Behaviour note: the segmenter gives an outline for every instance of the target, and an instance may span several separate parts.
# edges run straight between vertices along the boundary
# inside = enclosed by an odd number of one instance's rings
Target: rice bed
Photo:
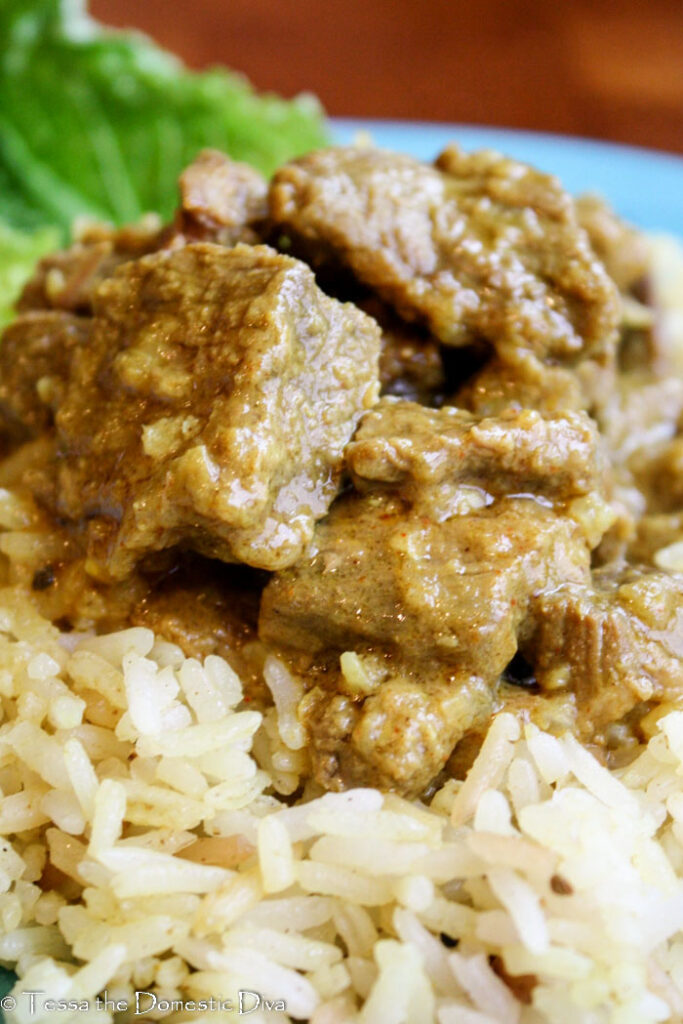
[[[200,663],[141,627],[106,636],[64,634],[40,617],[21,588],[0,592],[0,960],[19,974],[6,1019],[18,1023],[127,1020],[310,1021],[314,1024],[541,1024],[642,1024],[683,1018],[683,710],[665,709],[651,724],[652,737],[627,768],[611,773],[569,735],[560,739],[502,713],[493,721],[484,749],[464,782],[448,781],[427,806],[367,788],[285,802],[271,773],[273,760],[291,753],[290,774],[296,775],[299,738],[286,706],[281,734],[274,708],[264,716],[241,706],[241,684],[227,663],[213,656]],[[286,668],[277,663],[268,674],[282,681]]]

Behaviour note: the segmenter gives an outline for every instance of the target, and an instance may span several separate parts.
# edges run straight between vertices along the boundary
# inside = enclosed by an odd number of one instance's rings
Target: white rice
[[[254,740],[263,716],[242,709],[240,681],[221,659],[181,659],[173,646],[141,629],[68,641],[37,615],[26,593],[17,588],[0,592],[0,671],[3,675],[0,780],[0,960],[17,971],[10,1022],[135,1020],[136,999],[146,999],[139,1017],[180,1022],[239,1019],[239,991],[257,992],[263,1003],[244,1003],[252,1020],[310,1020],[316,1024],[418,1024],[422,1022],[636,1024],[683,1019],[683,711],[673,708],[653,723],[652,737],[627,768],[609,772],[570,736],[555,737],[500,714],[465,782],[448,781],[427,806],[369,789],[317,796],[287,807],[273,791],[272,779],[254,758]],[[209,998],[233,1003],[234,1009],[193,1010]],[[104,991],[128,1010],[117,1013],[95,1001]],[[49,1000],[87,1002],[91,1009],[52,1009]],[[276,680],[296,693],[278,662]],[[89,720],[102,721],[103,705],[111,710],[109,728]],[[52,705],[69,697],[65,718]],[[31,1011],[28,990],[43,992]]]

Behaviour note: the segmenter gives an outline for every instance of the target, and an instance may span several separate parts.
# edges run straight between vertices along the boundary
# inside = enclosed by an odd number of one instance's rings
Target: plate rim
[[[606,155],[615,152],[641,159],[652,158],[669,162],[683,173],[683,155],[667,150],[630,143],[575,134],[487,124],[403,118],[329,116],[328,121],[332,127],[345,131],[368,130],[375,126],[383,131],[395,130],[405,132],[414,131],[425,134],[454,132],[466,134],[488,134],[514,140],[543,142],[551,145],[555,144],[565,148],[576,148]]]

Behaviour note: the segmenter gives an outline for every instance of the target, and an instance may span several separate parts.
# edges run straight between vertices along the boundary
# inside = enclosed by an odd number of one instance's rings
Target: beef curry
[[[573,200],[554,178],[492,152],[465,154],[452,145],[432,165],[370,148],[332,148],[287,164],[270,181],[214,152],[203,153],[181,178],[179,211],[173,223],[119,230],[91,226],[71,248],[42,261],[0,346],[0,417],[7,461],[23,459],[23,483],[39,507],[40,528],[55,535],[54,558],[31,568],[34,593],[48,615],[66,626],[148,624],[194,655],[223,654],[244,678],[252,700],[264,700],[262,665],[267,654],[277,655],[304,685],[298,713],[308,738],[313,776],[327,789],[362,784],[418,795],[443,771],[459,772],[492,718],[502,707],[609,751],[629,744],[643,715],[683,694],[683,421],[683,380],[677,378],[649,289],[647,244],[597,199]]]

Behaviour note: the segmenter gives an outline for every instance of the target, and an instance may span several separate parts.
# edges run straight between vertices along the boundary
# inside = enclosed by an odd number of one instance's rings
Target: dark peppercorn
[[[532,1001],[533,990],[538,983],[538,979],[534,974],[514,975],[507,974],[502,957],[494,955],[489,958],[489,963],[493,970],[498,976],[507,986],[518,1000],[520,1002],[525,1005],[530,1005]]]
[[[49,565],[36,571],[33,577],[32,584],[32,590],[41,591],[46,589],[53,585],[55,581],[55,574],[53,566]]]
[[[570,895],[574,892],[572,885],[560,875],[554,874],[550,880],[550,886],[553,892],[559,895]]]

